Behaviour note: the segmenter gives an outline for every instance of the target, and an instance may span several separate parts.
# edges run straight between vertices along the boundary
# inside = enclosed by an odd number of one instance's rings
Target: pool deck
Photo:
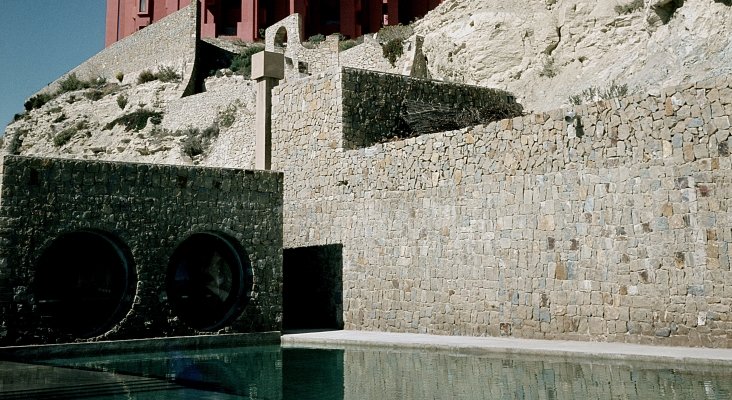
[[[282,335],[281,342],[284,347],[318,347],[341,348],[353,346],[376,346],[394,349],[402,348],[409,349],[439,350],[478,355],[511,355],[596,358],[609,360],[636,361],[732,366],[732,349],[657,346],[621,343],[592,342],[485,337],[445,336],[421,334],[391,333],[366,331],[321,331],[323,332],[286,333]]]

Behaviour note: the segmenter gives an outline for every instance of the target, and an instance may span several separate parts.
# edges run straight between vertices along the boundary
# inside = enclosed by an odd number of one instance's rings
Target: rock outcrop
[[[386,61],[377,39],[367,38],[364,44],[340,54],[340,63],[345,66],[409,75],[419,70],[418,76],[502,89],[514,94],[526,112],[550,110],[562,106],[633,94],[644,94],[668,87],[732,74],[732,1],[728,0],[447,0],[414,25],[415,36],[404,41],[405,53],[393,65]],[[206,93],[180,98],[185,84],[155,83],[136,85],[133,77],[127,75],[116,92],[96,100],[88,99],[84,92],[64,94],[8,126],[5,131],[5,151],[12,153],[117,160],[250,167],[253,161],[253,127],[254,97],[252,83],[237,77],[209,78],[205,83]],[[221,113],[234,113],[233,126],[223,128],[219,137],[209,142],[207,151],[192,158],[185,155],[186,136],[165,134],[190,127],[202,129],[212,125]],[[134,110],[145,108],[162,113],[162,123],[131,132],[119,126],[104,129],[110,121]],[[78,132],[63,140],[53,140],[60,134],[76,127]],[[120,94],[129,99],[129,104],[121,108],[115,100]]]
[[[571,95],[589,94],[591,88],[606,90],[612,85],[627,86],[629,92],[644,92],[651,88],[672,86],[732,73],[732,8],[727,0],[557,0],[525,1],[447,0],[415,25],[416,34],[425,36],[424,51],[428,59],[430,73],[434,78],[501,88],[516,94],[527,110],[548,110],[568,103]]]
[[[146,83],[108,84],[106,90],[88,89],[74,90],[56,96],[42,106],[26,113],[24,117],[10,124],[5,130],[4,152],[11,154],[172,164],[197,164],[211,166],[233,166],[247,168],[253,167],[254,145],[254,89],[251,81],[239,75],[207,78],[207,92],[180,98],[181,82],[167,82],[154,81]],[[90,96],[95,90],[101,93],[98,98]]]

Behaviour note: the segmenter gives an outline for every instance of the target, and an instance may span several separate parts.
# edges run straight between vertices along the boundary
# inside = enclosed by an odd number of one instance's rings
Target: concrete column
[[[107,0],[106,19],[105,46],[108,46],[120,39],[120,0]]]
[[[237,36],[245,41],[254,41],[258,35],[258,19],[259,15],[258,8],[258,0],[243,0],[242,3],[240,20],[237,24]]]
[[[388,0],[388,17],[389,25],[397,25],[399,22],[399,0]]]
[[[364,31],[372,33],[379,31],[382,26],[383,20],[383,0],[369,0],[363,4],[367,7],[361,12],[364,14],[363,17],[362,25],[366,25]]]
[[[201,37],[216,37],[216,22],[214,13],[214,9],[215,5],[209,0],[203,0],[201,6],[200,12],[201,18],[200,17],[201,23]]]
[[[255,168],[262,170],[271,170],[271,91],[284,77],[284,54],[265,51],[252,55],[252,69],[251,78],[257,81],[255,128],[256,133],[255,148]]]
[[[360,36],[360,29],[358,29],[356,21],[356,0],[342,0],[340,7],[340,27],[341,33],[349,37],[354,38]]]

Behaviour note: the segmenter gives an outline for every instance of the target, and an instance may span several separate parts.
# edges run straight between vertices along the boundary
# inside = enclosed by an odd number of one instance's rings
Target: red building
[[[249,41],[259,39],[259,31],[295,12],[302,16],[306,36],[320,33],[324,34],[341,33],[350,37],[356,37],[366,33],[376,32],[384,25],[410,22],[416,18],[420,18],[439,4],[443,0],[201,0],[201,36],[206,37],[230,36]],[[106,42],[107,46],[190,4],[191,0],[107,0],[106,27]]]

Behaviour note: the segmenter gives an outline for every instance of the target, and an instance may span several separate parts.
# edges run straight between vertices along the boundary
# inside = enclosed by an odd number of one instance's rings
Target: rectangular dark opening
[[[325,245],[287,249],[283,249],[283,330],[343,329],[343,296],[342,281],[343,259],[341,244]]]

